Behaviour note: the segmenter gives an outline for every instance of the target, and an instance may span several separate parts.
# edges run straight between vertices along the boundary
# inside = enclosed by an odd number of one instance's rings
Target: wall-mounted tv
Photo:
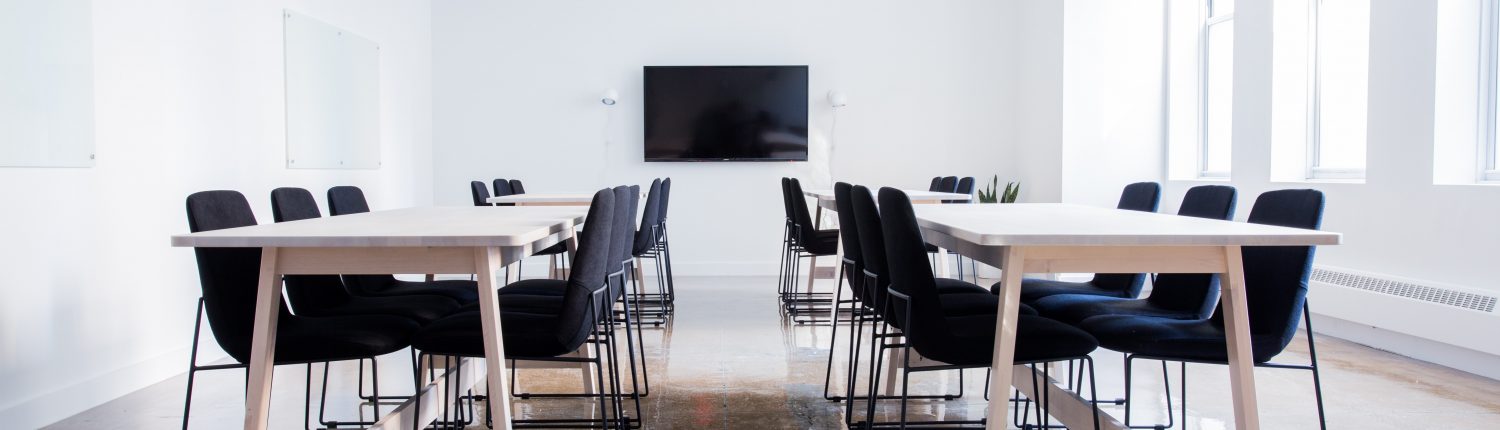
[[[645,66],[644,71],[644,161],[806,161],[808,154],[808,66]]]

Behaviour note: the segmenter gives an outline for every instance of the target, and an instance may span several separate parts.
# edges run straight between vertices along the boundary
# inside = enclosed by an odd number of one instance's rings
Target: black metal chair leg
[[[1315,395],[1315,400],[1319,418],[1320,429],[1326,430],[1326,422],[1325,413],[1321,388],[1321,381],[1315,346],[1314,332],[1310,316],[1310,305],[1304,300],[1303,314],[1310,360],[1310,369],[1313,375]]]

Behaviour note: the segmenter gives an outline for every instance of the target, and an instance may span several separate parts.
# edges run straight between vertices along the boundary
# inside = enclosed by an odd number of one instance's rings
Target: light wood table
[[[172,236],[173,247],[259,247],[262,251],[245,409],[244,429],[266,429],[268,424],[276,330],[283,275],[318,274],[371,274],[444,273],[477,275],[485,355],[483,367],[474,360],[461,361],[464,387],[474,386],[486,374],[492,376],[487,404],[498,428],[511,429],[510,395],[499,313],[496,277],[502,267],[512,266],[535,251],[565,240],[571,252],[576,250],[574,227],[585,219],[586,207],[557,208],[433,207],[374,212],[193,233]],[[435,420],[445,392],[443,377],[437,379],[370,428],[382,429],[411,429],[417,405],[420,401],[423,424]],[[505,270],[505,284],[516,281],[518,270]]]
[[[591,202],[593,193],[538,193],[534,194],[515,194],[503,196],[490,197],[487,202],[493,204],[499,204],[506,203],[518,206],[588,206]],[[640,197],[644,199],[646,195],[644,189]]]
[[[1221,306],[1225,316],[1235,429],[1250,430],[1259,429],[1241,250],[1246,246],[1306,246],[1339,244],[1342,236],[1337,233],[1065,204],[984,204],[980,205],[922,205],[914,208],[926,241],[1002,269],[1003,274],[990,383],[990,405],[987,414],[989,428],[1006,428],[1009,392],[1014,380],[1034,375],[1026,366],[1013,366],[1022,275],[1026,273],[1102,272],[1107,273],[1218,273],[1221,277]],[[1098,414],[1105,429],[1122,429],[1123,425],[1051,380],[1042,388],[1050,392],[1052,414],[1070,428],[1092,428],[1092,414]],[[1029,383],[1013,385],[1032,398],[1039,398]]]

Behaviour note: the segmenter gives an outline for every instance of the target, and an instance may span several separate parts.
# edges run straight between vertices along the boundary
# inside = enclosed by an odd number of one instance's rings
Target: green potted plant
[[[978,191],[978,199],[980,203],[1014,203],[1018,196],[1020,189],[1020,184],[1016,182],[1008,182],[1006,186],[1003,190],[997,190],[998,182],[998,175],[992,176],[992,182],[984,189]]]

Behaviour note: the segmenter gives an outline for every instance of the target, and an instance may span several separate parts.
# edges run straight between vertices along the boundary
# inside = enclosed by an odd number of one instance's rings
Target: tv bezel
[[[808,162],[811,150],[811,99],[808,100],[808,116],[807,121],[809,125],[808,150],[804,151],[801,158],[652,158],[647,156],[646,143],[646,120],[651,117],[650,105],[645,102],[646,95],[650,94],[650,87],[646,77],[647,72],[652,69],[719,68],[723,69],[744,68],[801,68],[807,72],[808,80],[808,93],[810,98],[810,67],[806,65],[651,65],[642,67],[642,86],[643,90],[642,111],[642,156],[644,162]]]

